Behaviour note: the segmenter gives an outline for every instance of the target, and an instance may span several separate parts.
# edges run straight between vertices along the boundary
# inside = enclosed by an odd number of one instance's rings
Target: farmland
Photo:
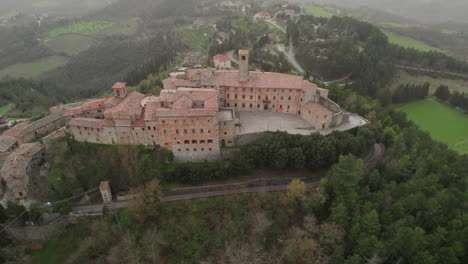
[[[306,14],[315,16],[316,17],[323,17],[328,18],[333,16],[333,14],[327,11],[321,7],[315,6],[302,6],[303,9]]]
[[[416,40],[409,37],[403,36],[388,30],[382,30],[383,32],[388,38],[391,43],[407,48],[411,48],[416,50],[425,52],[434,51],[441,51],[438,49],[430,46],[422,42]]]
[[[108,21],[94,21],[90,22],[83,22],[72,24],[67,26],[59,27],[54,29],[49,32],[49,36],[53,38],[54,37],[61,34],[68,33],[93,34],[112,26],[113,23]]]
[[[36,77],[41,74],[45,72],[49,71],[64,65],[67,61],[66,57],[56,56],[51,56],[49,57],[43,58],[36,61],[31,62],[27,63],[19,63],[8,67],[0,71],[0,79],[6,76],[15,77],[20,77],[29,78]]]
[[[429,132],[432,137],[436,140],[445,143],[452,149],[461,153],[468,153],[468,116],[455,110],[448,106],[440,103],[433,99],[428,99],[411,103],[410,103],[398,108],[400,110],[406,113],[409,119],[413,121],[424,130]]]
[[[95,42],[93,38],[85,35],[69,33],[70,34],[62,34],[48,41],[46,44],[49,48],[58,53],[64,53],[68,55],[72,56],[76,55],[85,50],[91,47]]]

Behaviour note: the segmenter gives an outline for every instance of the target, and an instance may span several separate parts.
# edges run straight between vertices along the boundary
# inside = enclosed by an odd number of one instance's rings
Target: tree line
[[[453,106],[461,109],[466,112],[468,111],[468,97],[463,93],[456,91],[452,93],[451,91],[450,93],[449,87],[445,85],[440,85],[435,92],[434,95],[436,97],[442,101],[449,103]]]

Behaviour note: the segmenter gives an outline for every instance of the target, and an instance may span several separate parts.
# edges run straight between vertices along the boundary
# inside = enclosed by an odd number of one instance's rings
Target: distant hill
[[[425,23],[441,23],[450,21],[468,23],[468,16],[466,16],[466,11],[468,8],[468,1],[464,0],[395,0],[304,0],[298,2],[306,2],[324,4],[334,4],[340,6],[356,8],[361,6],[365,6],[378,9],[419,21]]]

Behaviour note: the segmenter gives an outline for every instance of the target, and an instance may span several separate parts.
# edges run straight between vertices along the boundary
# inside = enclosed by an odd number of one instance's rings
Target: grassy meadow
[[[79,54],[79,53],[88,49],[96,42],[93,38],[85,35],[71,33],[67,34],[61,34],[50,40],[45,44],[52,50],[59,53],[64,53],[68,55],[73,56]]]
[[[44,58],[38,60],[26,63],[19,63],[8,67],[0,71],[0,79],[6,76],[17,78],[23,77],[24,78],[31,78],[36,77],[43,73],[57,68],[66,64],[67,58],[59,56],[52,56]]]
[[[382,31],[388,38],[390,42],[391,43],[407,48],[411,48],[416,50],[425,52],[434,51],[441,51],[438,49],[430,46],[420,41],[413,39],[412,38],[400,35],[391,31],[382,29]]]
[[[315,6],[303,6],[302,8],[306,14],[315,16],[316,17],[323,17],[328,18],[333,16],[333,14],[327,11],[321,7]]]
[[[0,115],[4,115],[11,111],[12,110],[14,106],[11,104],[1,107],[0,108]]]
[[[205,50],[208,45],[208,42],[215,32],[212,26],[202,26],[197,29],[191,29],[186,26],[182,26],[175,29],[175,34],[177,38],[181,40],[182,43],[192,51],[199,51],[201,52]]]
[[[93,34],[110,27],[114,24],[113,23],[108,21],[94,21],[90,22],[83,22],[72,24],[67,26],[59,27],[54,29],[49,32],[49,36],[53,38],[61,34],[68,33]]]
[[[444,104],[438,102],[434,99],[431,98],[407,104],[398,108],[400,110],[407,114],[408,118],[414,122],[424,130],[429,132],[432,137],[436,140],[445,143],[452,149],[461,153],[468,153],[468,115],[459,112]]]

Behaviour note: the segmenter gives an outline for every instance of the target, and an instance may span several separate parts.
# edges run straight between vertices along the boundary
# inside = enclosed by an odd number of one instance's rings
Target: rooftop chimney
[[[239,82],[248,82],[249,80],[249,51],[247,50],[239,50],[239,77],[238,75]]]

